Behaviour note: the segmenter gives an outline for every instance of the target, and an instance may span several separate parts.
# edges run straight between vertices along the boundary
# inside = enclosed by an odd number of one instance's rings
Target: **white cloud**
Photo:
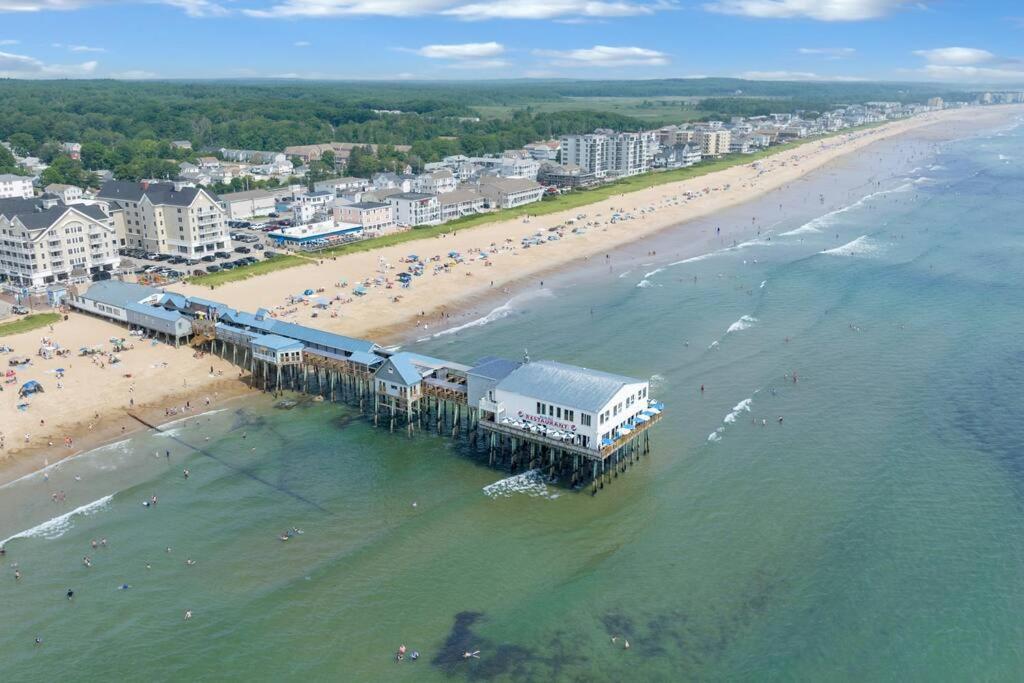
[[[106,48],[89,46],[83,45],[68,45],[67,49],[72,52],[84,52],[101,53],[106,52]]]
[[[312,43],[308,41],[296,41],[295,43],[294,41],[294,46],[299,48],[308,47],[312,45]]]
[[[832,48],[798,48],[799,54],[821,56],[830,60],[836,60],[851,57],[856,54],[855,48],[841,47],[836,47]]]
[[[913,53],[922,57],[931,64],[948,65],[971,65],[993,61],[997,57],[992,53],[983,49],[960,47],[948,47],[926,50],[918,50]]]
[[[77,9],[91,3],[87,0],[0,0],[0,13],[5,12],[34,12],[50,10],[70,10]]]
[[[457,61],[445,65],[445,68],[458,69],[478,69],[482,70],[503,68],[511,66],[510,61],[499,59],[486,59],[482,60],[477,60]]]
[[[96,5],[113,4],[114,0],[0,0],[0,13],[15,12],[68,11]],[[210,0],[142,0],[140,4],[162,4],[182,9],[189,17],[203,17],[224,16],[230,13],[228,9]]]
[[[48,64],[31,56],[0,52],[0,78],[55,78],[88,76],[94,73],[98,65],[97,61],[91,61],[70,65]]]
[[[852,82],[863,81],[865,78],[850,76],[838,76],[822,75],[811,72],[803,72],[779,70],[777,71],[748,71],[739,75],[739,78],[750,80],[797,81],[829,81]]]
[[[471,59],[495,57],[504,53],[506,49],[501,43],[493,42],[440,45],[428,45],[413,51],[418,55],[433,59]]]
[[[467,20],[506,19],[551,19],[569,17],[582,17],[599,18],[649,14],[674,7],[674,0],[496,0],[489,2],[466,0],[283,0],[266,8],[250,8],[241,10],[249,16],[267,18],[314,16],[319,17],[332,16],[375,15],[395,17],[406,17],[436,14]],[[23,0],[0,0],[4,2]]]
[[[704,8],[713,12],[757,18],[775,19],[804,18],[826,21],[859,21],[880,18],[899,8],[913,4],[923,5],[923,3],[912,3],[907,0],[716,0],[704,4]]]
[[[1009,59],[1001,57],[987,50],[977,48],[957,47],[947,47],[925,50],[916,50],[914,54],[925,59],[927,63],[919,72],[933,79],[947,81],[988,82],[1001,81],[1019,83],[1024,83],[1024,62],[1018,59]]]
[[[181,9],[190,17],[199,18],[215,17],[224,16],[230,13],[228,9],[210,0],[157,0],[158,3],[167,5]]]
[[[19,43],[19,41],[14,39],[0,39],[0,46],[6,46],[15,45]]]
[[[498,0],[494,2],[485,2],[465,4],[446,10],[443,14],[469,20],[504,19],[550,19],[568,16],[583,18],[619,17],[652,14],[658,9],[664,9],[666,5],[621,1],[563,0]]]
[[[633,66],[663,66],[670,62],[668,54],[645,48],[635,47],[613,47],[597,45],[592,48],[565,51],[535,50],[533,54],[544,57],[552,58],[552,65],[563,67],[610,67]]]

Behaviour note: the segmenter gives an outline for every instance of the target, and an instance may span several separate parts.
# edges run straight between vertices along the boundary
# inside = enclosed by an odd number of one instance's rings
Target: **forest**
[[[0,80],[0,138],[9,141],[17,152],[51,162],[58,157],[61,141],[77,141],[83,145],[81,168],[69,168],[69,173],[108,168],[121,178],[163,177],[176,172],[177,162],[194,158],[196,152],[171,148],[170,140],[189,140],[196,151],[225,147],[279,151],[289,145],[341,141],[413,146],[410,155],[392,154],[387,160],[360,159],[364,172],[400,159],[416,165],[452,154],[478,155],[518,147],[534,140],[599,128],[638,129],[651,124],[631,117],[586,109],[543,113],[531,111],[532,104],[563,98],[689,96],[705,98],[695,104],[703,118],[820,108],[871,100],[922,101],[930,96],[957,97],[946,88],[917,84],[825,83],[792,83],[714,79],[673,79],[653,81],[506,81],[407,83],[258,81],[173,81],[131,82],[107,80],[38,81]],[[511,117],[482,119],[473,106],[513,106]],[[374,110],[400,110],[402,114],[381,114]]]

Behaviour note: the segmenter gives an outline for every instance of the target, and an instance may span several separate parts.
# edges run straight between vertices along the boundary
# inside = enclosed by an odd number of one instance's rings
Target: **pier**
[[[85,293],[72,296],[72,307],[127,324],[225,359],[249,372],[251,386],[270,393],[293,391],[352,406],[379,427],[411,436],[426,431],[462,441],[476,455],[509,472],[538,471],[573,488],[589,487],[593,495],[651,452],[650,429],[661,420],[664,405],[651,398],[647,381],[546,360],[536,361],[485,357],[470,365],[403,351],[391,352],[374,343],[279,320],[263,308],[254,314],[235,310],[219,302],[112,281],[96,283]]]

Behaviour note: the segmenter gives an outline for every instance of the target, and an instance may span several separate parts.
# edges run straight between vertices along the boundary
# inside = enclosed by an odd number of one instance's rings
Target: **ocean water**
[[[688,253],[672,231],[553,278],[454,332],[411,343],[417,350],[467,362],[486,354],[552,358],[649,378],[670,412],[652,435],[653,452],[592,498],[529,475],[508,479],[445,438],[390,436],[341,406],[310,402],[282,412],[262,396],[172,425],[171,435],[134,436],[0,488],[0,539],[8,538],[0,580],[2,680],[442,680],[1018,680],[1024,665],[1024,349],[1020,331],[1024,318],[1024,127],[943,143],[922,136],[880,145],[750,204],[682,228],[707,243],[702,254]],[[399,643],[422,654],[417,661],[393,661]],[[305,532],[283,543],[277,535],[293,526]],[[64,506],[49,499],[59,489],[68,495]]]

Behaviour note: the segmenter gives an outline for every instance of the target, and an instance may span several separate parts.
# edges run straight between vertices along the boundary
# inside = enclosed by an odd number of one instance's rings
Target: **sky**
[[[1024,85],[1024,0],[248,0],[0,0],[0,78],[273,78],[393,80],[527,78],[651,78],[720,76],[780,80],[860,80],[925,81],[990,85]]]

